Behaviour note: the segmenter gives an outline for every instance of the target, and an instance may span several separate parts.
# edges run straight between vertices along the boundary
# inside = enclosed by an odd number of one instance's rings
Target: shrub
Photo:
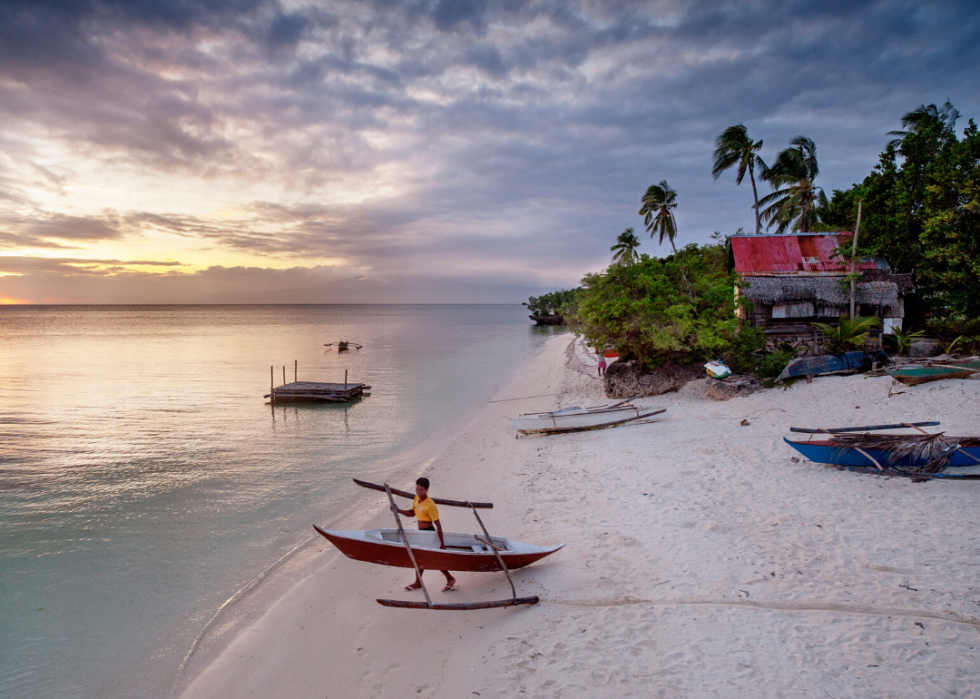
[[[612,347],[624,361],[635,357],[648,367],[660,366],[667,360],[685,363],[723,357],[735,371],[752,370],[755,362],[754,354],[761,346],[761,332],[742,325],[736,316],[735,274],[729,271],[726,249],[723,245],[700,246],[691,244],[667,258],[658,259],[643,255],[640,262],[628,266],[614,265],[603,272],[586,275],[575,309],[568,320],[574,332],[585,336],[590,345]]]
[[[886,335],[885,338],[891,338],[890,342],[894,345],[897,354],[902,355],[906,354],[908,350],[916,339],[924,335],[924,331],[905,331],[895,328],[892,335]]]
[[[831,353],[842,353],[861,348],[868,339],[868,330],[879,321],[877,317],[856,317],[852,320],[847,315],[841,315],[837,326],[833,326],[823,323],[812,323],[824,336],[828,343],[828,348]]]
[[[761,360],[758,373],[761,379],[775,379],[796,356],[795,351],[782,349],[765,355]]]

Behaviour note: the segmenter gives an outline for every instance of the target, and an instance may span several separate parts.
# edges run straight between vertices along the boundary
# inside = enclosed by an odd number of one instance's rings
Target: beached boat
[[[792,378],[849,372],[864,371],[872,368],[874,362],[883,367],[892,362],[883,351],[878,350],[871,354],[862,351],[797,358],[791,361],[776,379],[776,383]]]
[[[604,428],[628,424],[639,424],[667,419],[673,414],[675,408],[642,408],[625,401],[608,405],[583,408],[579,407],[572,407],[550,412],[524,414],[508,419],[514,428],[521,434],[551,434]]]
[[[921,422],[832,429],[790,428],[794,432],[825,435],[819,439],[806,441],[783,440],[811,461],[859,471],[867,470],[885,475],[895,475],[916,478],[948,477],[980,479],[980,437],[948,437],[944,433],[930,434],[920,428],[924,426],[938,426],[939,422]],[[918,434],[870,434],[874,431],[909,428],[917,430]],[[947,468],[957,468],[959,472],[945,473]]]
[[[325,530],[314,524],[314,529],[351,559],[382,565],[415,569],[425,601],[377,599],[378,604],[388,607],[438,610],[472,610],[538,604],[538,596],[518,597],[509,569],[524,567],[561,549],[565,544],[550,547],[537,546],[490,535],[477,510],[493,508],[493,503],[449,500],[433,497],[435,504],[470,508],[485,536],[443,532],[446,549],[441,548],[438,533],[429,531],[405,531],[394,503],[394,496],[413,498],[411,493],[391,488],[388,484],[380,485],[354,479],[355,483],[362,487],[386,492],[397,528],[345,531]],[[422,578],[422,569],[473,572],[504,571],[512,592],[511,599],[446,604],[433,602]],[[444,591],[451,591],[454,587],[447,587]]]
[[[888,369],[887,374],[899,382],[908,385],[916,385],[939,380],[950,379],[968,378],[980,370],[963,366],[953,365],[945,365],[943,366],[916,366]]]
[[[440,549],[439,536],[435,532],[407,530],[405,533],[419,567],[426,569],[471,572],[498,572],[502,570],[494,551],[477,535],[444,532],[446,550]],[[397,528],[378,528],[367,530],[341,531],[325,530],[314,524],[315,530],[325,537],[350,559],[394,567],[414,568]],[[495,536],[489,539],[510,571],[527,566],[561,549],[564,545],[543,547]]]
[[[890,460],[893,450],[888,446],[882,445],[876,448],[868,445],[856,448],[845,441],[833,438],[809,441],[783,440],[809,460],[818,463],[842,466],[867,466],[877,469],[875,461],[884,468],[889,466],[901,469],[921,468],[931,461],[928,457],[906,454]],[[980,437],[964,438],[947,437],[946,440],[959,447],[954,450],[946,467],[980,466]]]

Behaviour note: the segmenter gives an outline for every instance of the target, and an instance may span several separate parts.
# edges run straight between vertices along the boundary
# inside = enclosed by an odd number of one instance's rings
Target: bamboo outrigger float
[[[539,600],[538,596],[518,597],[509,570],[526,566],[559,550],[564,544],[552,547],[543,547],[510,540],[502,537],[491,537],[476,509],[492,509],[492,503],[479,503],[433,498],[434,503],[447,506],[471,508],[484,536],[452,533],[443,533],[447,548],[441,550],[437,533],[428,531],[406,532],[396,508],[393,512],[397,529],[376,529],[360,531],[328,531],[314,525],[315,530],[329,540],[345,555],[356,560],[397,567],[414,568],[422,585],[425,602],[382,599],[376,601],[383,606],[404,608],[446,610],[468,610],[536,604]],[[425,569],[483,572],[504,571],[512,591],[512,598],[483,602],[452,604],[433,603],[420,573]],[[407,498],[415,497],[410,493],[391,488],[388,484],[378,485],[355,479],[357,485],[370,489],[386,492],[390,503],[394,507],[394,495]]]

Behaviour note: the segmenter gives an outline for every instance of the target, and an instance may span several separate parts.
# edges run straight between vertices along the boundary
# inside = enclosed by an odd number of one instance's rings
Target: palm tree
[[[767,229],[777,224],[776,234],[781,234],[792,224],[793,232],[809,232],[817,223],[817,207],[826,205],[826,198],[821,188],[815,185],[814,181],[819,172],[816,154],[816,146],[812,140],[803,136],[797,136],[791,142],[791,147],[780,152],[773,166],[762,173],[762,178],[770,182],[775,191],[760,200],[759,205],[768,205],[761,213],[761,218],[767,222]]]
[[[898,137],[888,143],[897,148],[901,146],[905,137],[911,133],[920,132],[932,124],[939,125],[944,136],[952,135],[956,120],[960,117],[960,113],[948,99],[942,107],[938,107],[934,104],[920,106],[914,110],[905,114],[901,121],[905,130],[888,132],[888,135]]]
[[[753,170],[758,166],[763,173],[767,166],[757,154],[763,145],[763,140],[754,141],[748,136],[746,127],[742,123],[726,128],[716,140],[716,148],[714,152],[714,165],[712,171],[713,176],[716,181],[721,173],[737,165],[736,185],[740,185],[747,171],[752,185],[755,204],[754,208],[756,223],[756,235],[761,233],[761,221],[759,209],[759,199]]]
[[[638,214],[645,216],[644,222],[652,238],[655,232],[659,232],[659,244],[662,244],[664,237],[667,237],[675,254],[674,238],[676,234],[676,222],[671,210],[677,207],[677,196],[675,191],[670,188],[666,180],[662,180],[658,185],[651,185],[642,198],[642,207]]]
[[[634,235],[634,230],[631,226],[618,236],[616,245],[612,246],[609,250],[617,253],[613,256],[613,263],[625,266],[629,266],[635,262],[639,261],[639,256],[635,249],[640,245],[639,239]]]

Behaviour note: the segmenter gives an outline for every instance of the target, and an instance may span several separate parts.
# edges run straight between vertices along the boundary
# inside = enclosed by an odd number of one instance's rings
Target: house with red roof
[[[750,310],[740,309],[740,315],[753,325],[764,329],[767,351],[773,351],[785,343],[803,352],[820,353],[820,334],[813,328],[812,322],[831,323],[850,312],[850,262],[840,253],[851,249],[852,232],[832,233],[803,233],[779,235],[738,235],[730,238],[730,264],[742,278],[735,294],[750,302]],[[913,289],[910,275],[893,273],[887,261],[881,257],[864,257],[855,261],[855,272],[862,276],[856,283],[855,299],[859,316],[877,316],[881,322],[871,330],[871,337],[878,338],[901,326],[905,313],[903,297]]]

